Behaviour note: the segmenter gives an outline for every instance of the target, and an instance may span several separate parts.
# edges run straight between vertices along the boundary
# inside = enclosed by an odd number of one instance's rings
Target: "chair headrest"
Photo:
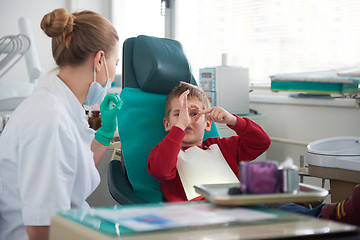
[[[180,81],[196,83],[191,73],[190,67],[181,45],[177,40],[140,35],[135,40],[133,50],[133,67],[137,81],[141,90],[148,92],[160,94],[168,94],[174,87],[178,85]]]

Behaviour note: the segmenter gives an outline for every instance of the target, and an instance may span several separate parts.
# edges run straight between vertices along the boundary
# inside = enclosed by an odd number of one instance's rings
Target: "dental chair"
[[[109,165],[108,176],[108,188],[113,198],[120,204],[158,203],[165,201],[161,191],[161,184],[147,172],[147,166],[148,156],[150,152],[166,135],[163,124],[165,99],[168,93],[182,81],[197,85],[191,72],[189,64],[180,43],[174,40],[141,35],[126,40],[123,45],[123,63],[122,90],[120,96],[123,103],[117,117],[122,156],[122,160],[112,160]],[[211,132],[206,132],[204,138],[219,136],[216,126],[212,124]]]

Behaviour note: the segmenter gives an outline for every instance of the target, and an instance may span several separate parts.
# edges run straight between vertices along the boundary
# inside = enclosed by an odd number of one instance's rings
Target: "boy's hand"
[[[189,90],[187,90],[180,95],[179,100],[180,106],[180,110],[177,123],[175,125],[184,130],[190,123],[190,121],[191,121],[188,113],[187,98],[188,93],[189,95]]]
[[[235,126],[237,122],[237,118],[224,109],[218,106],[217,106],[201,111],[200,110],[199,114],[208,114],[207,119],[219,123],[224,123],[230,126]]]
[[[180,95],[179,100],[180,106],[180,110],[177,123],[175,125],[180,128],[185,129],[190,125],[193,120],[197,121],[200,116],[199,111],[200,113],[200,107],[195,104],[191,104],[189,105],[187,101],[187,95],[189,94],[189,90],[186,91]]]

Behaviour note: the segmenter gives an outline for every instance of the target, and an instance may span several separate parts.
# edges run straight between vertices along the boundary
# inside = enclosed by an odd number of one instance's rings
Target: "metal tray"
[[[212,184],[194,185],[195,191],[204,197],[211,202],[218,205],[233,206],[247,205],[262,204],[273,204],[290,202],[293,203],[302,203],[320,201],[324,200],[328,194],[328,190],[310,185],[301,183],[299,185],[299,191],[296,193],[286,193],[264,194],[251,194],[233,195],[229,195],[228,192],[229,188],[233,187],[240,186],[240,183],[231,183],[229,184]]]

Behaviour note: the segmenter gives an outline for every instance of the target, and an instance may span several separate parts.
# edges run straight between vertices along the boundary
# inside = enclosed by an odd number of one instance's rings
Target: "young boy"
[[[210,108],[206,95],[202,89],[193,85],[181,82],[167,97],[165,105],[165,117],[163,119],[165,130],[170,132],[151,152],[149,156],[147,168],[151,175],[155,177],[162,185],[162,191],[167,201],[176,201],[199,200],[203,198],[188,199],[179,175],[177,165],[179,156],[184,152],[194,147],[207,151],[213,145],[218,145],[221,153],[235,175],[239,177],[239,165],[240,161],[250,161],[254,159],[262,153],[267,150],[270,144],[270,140],[267,134],[257,124],[246,118],[242,118],[236,115],[232,115],[222,108],[217,106]],[[294,212],[356,225],[360,226],[360,184],[355,187],[351,198],[340,203],[322,204],[313,209],[308,209],[302,206],[295,204],[280,204],[275,207],[287,211]],[[211,121],[226,124],[237,133],[237,136],[219,139],[219,137],[211,138],[203,141],[204,131],[210,131]],[[200,173],[204,169],[197,169]]]
[[[269,148],[270,142],[269,136],[265,133],[261,127],[249,119],[230,114],[224,109],[218,106],[210,108],[208,99],[204,91],[199,87],[182,82],[167,97],[165,105],[165,116],[163,120],[165,130],[169,132],[167,136],[152,150],[149,156],[147,166],[149,173],[157,179],[162,184],[162,191],[167,201],[182,201],[193,200],[188,198],[185,192],[179,173],[177,165],[178,161],[178,155],[191,151],[190,148],[195,147],[206,151],[209,149],[217,149],[211,145],[217,145],[220,153],[236,177],[239,177],[239,161],[252,161]],[[237,133],[237,136],[222,138],[217,137],[208,139],[203,142],[204,131],[210,131],[212,121],[226,124]],[[204,169],[195,169],[200,173]],[[206,182],[200,182],[197,184],[203,184]]]

